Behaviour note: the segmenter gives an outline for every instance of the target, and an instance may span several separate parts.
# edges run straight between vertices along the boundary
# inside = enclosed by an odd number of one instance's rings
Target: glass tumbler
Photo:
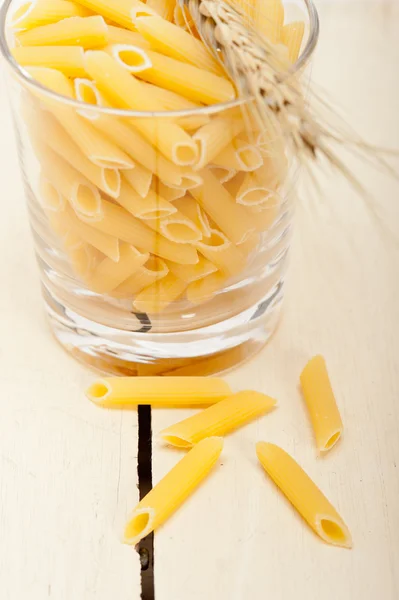
[[[226,369],[256,353],[272,335],[278,323],[283,296],[297,169],[286,140],[261,129],[251,116],[246,100],[226,100],[221,92],[209,89],[213,104],[202,107],[180,100],[148,82],[143,89],[149,98],[159,97],[168,110],[160,112],[139,112],[112,108],[101,96],[78,61],[72,57],[66,74],[42,73],[33,80],[31,70],[18,66],[10,53],[12,42],[7,30],[7,18],[19,3],[5,0],[1,13],[1,50],[7,65],[8,83],[18,142],[19,157],[47,315],[55,338],[78,359],[104,371],[120,374],[208,374]],[[299,0],[286,6],[286,16],[299,11],[307,26],[301,56],[292,71],[292,77],[300,77],[315,46],[318,32],[317,14],[310,0]],[[135,56],[119,55],[127,66],[135,64]],[[103,68],[94,61],[92,69]]]

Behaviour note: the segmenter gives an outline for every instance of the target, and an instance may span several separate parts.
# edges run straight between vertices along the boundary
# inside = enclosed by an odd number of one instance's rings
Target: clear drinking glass
[[[47,314],[55,338],[77,358],[104,371],[127,374],[189,374],[218,372],[250,356],[264,345],[277,326],[283,297],[297,169],[284,139],[277,139],[242,117],[243,100],[225,102],[205,107],[185,108],[171,104],[171,112],[134,112],[96,105],[95,91],[77,70],[74,91],[81,100],[61,96],[29,77],[10,55],[6,18],[20,3],[5,0],[1,13],[1,50],[7,64],[7,74],[22,173]],[[298,14],[307,23],[302,53],[292,76],[300,77],[318,39],[318,17],[311,0],[300,0],[286,5],[287,20],[294,20]],[[156,92],[148,86],[149,95]]]

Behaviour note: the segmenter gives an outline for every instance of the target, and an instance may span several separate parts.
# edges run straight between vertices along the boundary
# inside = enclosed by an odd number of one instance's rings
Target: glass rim
[[[80,110],[91,111],[114,116],[128,118],[151,118],[158,117],[162,118],[181,117],[216,114],[223,111],[234,108],[249,101],[245,98],[238,98],[230,101],[192,109],[169,111],[141,111],[98,106],[61,95],[51,90],[32,78],[15,60],[12,55],[6,37],[6,32],[8,12],[13,0],[4,0],[0,8],[0,53],[19,79],[29,86],[39,91],[50,98]],[[309,61],[316,47],[319,36],[319,16],[313,0],[300,0],[305,4],[308,14],[310,30],[306,45],[298,59],[290,69],[290,73],[294,74],[303,68]]]

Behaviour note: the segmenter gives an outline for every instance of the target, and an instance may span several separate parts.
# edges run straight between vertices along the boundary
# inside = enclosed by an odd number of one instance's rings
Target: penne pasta
[[[103,98],[93,82],[91,80],[84,78],[75,78],[73,83],[74,87],[74,95],[77,100],[96,106],[105,106],[105,102]],[[96,120],[100,117],[99,111],[89,109],[85,110],[82,109],[77,111],[78,114],[91,121]]]
[[[120,194],[117,200],[122,207],[134,216],[140,219],[146,220],[161,219],[167,218],[174,213],[178,213],[176,207],[174,206],[152,190],[148,191],[146,198],[143,198],[129,185],[127,177],[123,177]]]
[[[174,59],[152,51],[148,51],[148,56],[153,66],[136,74],[138,77],[148,82],[170,90],[182,95],[196,102],[201,102],[205,104],[211,104],[233,100],[236,96],[235,89],[228,79],[186,63]]]
[[[9,24],[14,30],[26,30],[57,22],[72,17],[84,17],[89,15],[91,12],[75,3],[68,0],[34,0],[23,3],[13,14]]]
[[[184,196],[186,192],[184,188],[176,187],[170,187],[158,180],[153,182],[153,190],[167,200],[167,201],[172,202]]]
[[[153,10],[161,17],[169,21],[173,21],[174,8],[176,3],[175,0],[147,0],[146,4]],[[135,22],[137,28],[137,18]]]
[[[235,275],[243,270],[246,265],[246,258],[235,245],[230,242],[223,233],[216,230],[211,229],[211,236],[208,238],[196,244],[197,249],[201,252],[201,254],[214,264],[226,275]]]
[[[298,22],[293,22],[282,27],[281,36],[281,40],[284,45],[288,48],[288,58],[290,63],[293,64],[296,62],[299,56],[301,48],[304,35],[305,27],[304,22],[300,21],[296,21]]]
[[[167,264],[170,272],[178,278],[187,283],[191,283],[204,278],[213,273],[217,271],[216,266],[203,256],[199,256],[199,262],[195,265],[182,265],[174,263],[168,261]]]
[[[78,46],[86,49],[104,46],[108,43],[108,28],[102,16],[89,16],[87,17],[73,17],[61,20],[60,22],[45,25],[20,33],[17,38],[20,45],[30,47],[43,46]]]
[[[222,400],[231,394],[230,386],[222,379],[215,377],[172,377],[168,378],[148,377],[111,377],[96,380],[86,391],[86,395],[92,402],[105,408],[135,407],[139,405],[153,405],[162,407],[177,406],[186,406],[211,405]]]
[[[238,245],[238,248],[241,253],[248,257],[252,255],[252,254],[258,247],[260,243],[260,237],[259,233],[253,233],[242,243]]]
[[[125,244],[121,244],[120,249],[120,257],[117,263],[109,258],[103,259],[96,268],[87,282],[88,287],[97,293],[110,293],[120,285],[124,281],[134,274],[148,260],[149,255],[140,252],[132,246]]]
[[[111,236],[103,232],[99,231],[77,218],[72,210],[67,208],[66,210],[70,224],[70,231],[77,234],[78,237],[84,242],[92,246],[114,262],[118,262],[120,258],[120,252],[119,241],[115,236]]]
[[[225,235],[234,243],[239,243],[244,240],[246,236],[255,230],[253,219],[242,206],[236,204],[234,199],[226,189],[210,171],[206,169],[200,172],[203,179],[203,186],[189,190],[191,194],[213,220]]]
[[[162,54],[183,62],[189,63],[201,69],[212,72],[217,75],[223,75],[224,71],[220,65],[214,58],[203,42],[197,39],[179,27],[159,16],[141,17],[135,20],[135,24],[139,32],[150,42],[152,49]]]
[[[134,169],[124,171],[125,178],[141,198],[146,198],[150,190],[152,183],[153,179],[153,175],[151,171],[139,164],[136,164]],[[165,198],[165,200],[169,200],[169,198]]]
[[[244,141],[239,139],[235,139],[223,149],[221,153],[216,156],[213,160],[214,165],[222,167],[231,171],[254,171],[263,165],[263,158],[257,146],[251,145]]]
[[[86,243],[81,246],[73,249],[65,248],[73,271],[83,282],[86,282],[95,268],[99,258],[97,251]]]
[[[135,27],[133,23],[131,13],[135,0],[76,0],[77,3],[89,9],[95,13],[103,16],[115,23],[119,24],[128,29],[135,30]]]
[[[19,46],[11,49],[12,55],[18,64],[23,67],[44,67],[58,70],[68,77],[85,77],[86,73],[84,65],[84,51],[82,47],[74,46],[43,46],[27,47]]]
[[[171,91],[143,81],[141,85],[143,89],[147,90],[149,96],[155,98],[161,107],[162,105],[162,110],[169,111],[194,110],[198,110],[201,105],[190,100],[181,95]]]
[[[110,235],[117,237],[121,240],[142,250],[181,264],[195,264],[199,261],[197,252],[192,246],[176,244],[164,238],[150,229],[143,223],[134,217],[124,209],[106,200],[102,199],[101,208],[103,215],[101,219],[91,223],[93,227]]]
[[[258,33],[266,36],[272,43],[277,44],[281,38],[281,33],[284,21],[284,8],[282,0],[263,0],[262,2],[258,3],[255,18],[255,27]]]
[[[223,440],[219,438],[208,438],[200,443],[187,453],[173,469],[143,498],[134,510],[125,528],[124,537],[125,543],[134,545],[165,522],[179,507],[209,473],[216,463],[223,448]]]
[[[135,274],[126,279],[115,291],[113,295],[120,297],[131,297],[138,293],[145,288],[148,287],[157,281],[163,278],[168,274],[169,270],[165,262],[161,259],[157,257],[151,256],[146,263],[135,272]]]
[[[270,182],[261,177],[256,173],[247,173],[237,193],[236,199],[237,203],[245,206],[260,207],[270,203],[270,202],[276,195],[275,188],[276,190],[276,183],[272,181]],[[277,196],[274,202],[277,206],[278,202]]]
[[[245,125],[243,120],[234,120],[224,117],[215,117],[207,124],[202,127],[194,134],[193,139],[198,145],[200,152],[199,160],[196,166],[197,169],[201,169],[213,161],[233,139],[235,137],[244,130]]]
[[[140,0],[135,0],[132,6],[131,13],[131,17],[134,25],[137,29],[136,22],[137,18],[144,17],[152,16],[156,16],[157,14],[155,10],[151,8],[149,4]]]
[[[144,87],[107,53],[95,51],[88,51],[85,56],[85,63],[87,71],[95,81],[100,90],[104,92],[106,96],[112,98],[118,107],[141,110],[163,110],[162,105],[149,95],[148,90]],[[162,154],[177,165],[189,166],[195,164],[198,159],[198,149],[191,137],[179,126],[167,120],[159,120],[143,118],[134,120],[134,125],[148,141],[158,147]]]
[[[132,31],[119,27],[108,25],[108,36],[109,44],[126,44],[135,46],[139,47],[143,49],[151,49],[151,45],[141,34],[136,31]]]
[[[60,193],[44,175],[40,172],[39,183],[39,195],[38,197],[40,204],[47,214],[49,212],[60,213],[64,211],[66,207],[67,203],[64,197]]]
[[[318,536],[326,542],[330,544],[347,548],[353,547],[350,532],[340,516],[331,504],[315,484],[294,459],[282,449],[272,443],[259,442],[256,447],[257,456],[266,472],[303,518]]]
[[[313,429],[315,434],[317,447],[320,452],[325,452],[331,449],[340,439],[343,431],[343,424],[332,388],[324,358],[319,355],[310,360],[303,371],[300,377],[301,386],[310,417]]]
[[[189,284],[186,291],[188,301],[195,305],[197,304],[201,304],[210,300],[214,297],[216,293],[225,287],[228,279],[228,276],[220,272],[216,272]]]
[[[148,51],[138,46],[134,46],[126,44],[114,44],[104,49],[120,66],[130,73],[136,74],[149,68],[151,68],[152,64],[148,56]]]
[[[208,165],[208,167],[221,183],[226,183],[232,179],[236,176],[237,172],[233,169],[228,168],[217,165],[211,165]]]
[[[276,194],[270,198],[270,201],[265,203],[259,207],[256,206],[252,207],[248,207],[248,214],[254,218],[254,222],[256,227],[256,231],[260,233],[267,231],[274,225],[278,216],[279,207],[281,206],[281,200],[279,204]]]
[[[147,225],[161,234],[166,238],[177,244],[189,244],[197,242],[202,239],[202,235],[201,231],[188,217],[183,214],[178,212],[175,206],[174,207],[176,212],[168,217],[162,218],[157,221],[149,221]]]
[[[182,448],[190,448],[205,438],[216,436],[223,436],[265,413],[273,409],[277,403],[274,399],[256,391],[244,391],[233,395],[182,421],[163,430],[160,434],[161,438],[170,445]]]
[[[134,309],[139,312],[151,314],[157,314],[161,312],[173,302],[179,299],[185,291],[187,284],[181,280],[177,278],[170,272],[167,276],[157,281],[137,294],[134,300],[133,305]]]
[[[211,231],[209,221],[206,214],[201,207],[192,196],[186,195],[181,198],[174,201],[174,206],[183,214],[191,220],[202,233],[203,237],[207,238],[211,236]]]
[[[229,193],[232,197],[236,199],[236,197],[241,186],[247,174],[246,173],[241,171],[236,174],[233,178],[228,180],[224,185],[225,188]]]

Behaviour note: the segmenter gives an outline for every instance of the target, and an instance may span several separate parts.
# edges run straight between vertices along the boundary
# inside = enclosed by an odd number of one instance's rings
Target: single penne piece
[[[231,196],[235,199],[236,199],[239,190],[247,174],[244,172],[240,171],[230,179],[226,182],[224,182],[224,186]],[[208,169],[211,168],[209,165]]]
[[[95,404],[107,408],[134,407],[141,405],[153,405],[166,407],[171,406],[185,406],[212,405],[232,394],[230,387],[223,379],[215,377],[170,377],[164,379],[156,377],[109,377],[96,380],[86,391],[86,396]]]
[[[197,243],[196,246],[203,256],[204,256],[219,268],[223,274],[230,276],[235,275],[243,271],[246,265],[246,258],[235,245],[230,242],[222,232],[211,229],[211,233],[210,237]]]
[[[189,109],[198,110],[201,106],[201,105],[190,100],[181,95],[171,91],[143,81],[141,84],[142,88],[148,91],[149,95],[156,99],[162,107],[163,110],[172,111],[191,110]]]
[[[72,17],[85,17],[92,13],[88,10],[72,1],[66,0],[34,0],[23,3],[13,14],[9,24],[13,30],[26,30],[57,22]]]
[[[237,203],[245,206],[256,207],[254,206],[261,207],[270,203],[271,199],[276,195],[275,188],[275,182],[269,182],[263,178],[258,176],[257,173],[247,173],[237,193],[236,198]],[[278,203],[277,197],[275,202]]]
[[[134,46],[126,44],[113,44],[103,49],[117,62],[117,63],[130,73],[136,74],[151,67],[152,64],[148,56],[148,51],[138,46]]]
[[[274,444],[259,441],[256,448],[258,458],[266,472],[316,534],[329,544],[348,548],[352,548],[352,538],[346,525],[338,513],[320,490],[295,460],[282,449]]]
[[[260,237],[259,233],[253,233],[242,243],[238,245],[238,248],[241,253],[248,257],[251,256],[254,251],[258,248],[260,241]]]
[[[151,96],[141,83],[107,53],[98,51],[87,51],[85,57],[85,65],[88,72],[95,81],[100,90],[104,92],[107,97],[112,98],[117,107],[149,111],[154,110],[163,110],[162,105]],[[146,118],[134,119],[134,125],[148,141],[156,146],[165,157],[177,165],[187,166],[194,165],[198,160],[198,147],[191,137],[179,126],[167,120],[159,120]],[[126,49],[121,59],[125,60]]]
[[[93,81],[86,78],[75,78],[73,83],[74,87],[74,94],[76,99],[91,105],[100,107],[106,105],[106,103]],[[81,109],[77,111],[79,115],[83,116],[83,117],[92,121],[97,120],[100,116],[100,112],[92,109]]]
[[[140,71],[137,75],[139,78],[182,95],[196,102],[200,102],[207,105],[234,100],[236,93],[232,84],[227,78],[215,74],[187,63],[179,61],[156,52],[148,51],[148,56],[152,64],[150,68]]]
[[[245,125],[243,120],[235,120],[223,117],[214,117],[210,122],[199,129],[193,136],[194,141],[198,144],[200,152],[199,160],[195,169],[201,169],[213,161],[234,138],[245,129]]]
[[[170,202],[173,202],[178,199],[182,197],[186,194],[186,190],[184,188],[176,187],[171,187],[158,180],[157,181],[153,181],[153,185],[152,190]]]
[[[137,46],[144,49],[151,49],[151,44],[139,33],[135,31],[131,31],[123,28],[110,25],[108,25],[108,32],[109,44],[127,44]]]
[[[331,449],[340,439],[343,431],[343,425],[329,377],[325,361],[323,357],[319,355],[311,359],[304,369],[300,377],[301,386],[310,417],[316,440],[317,449],[321,452],[325,452]]]
[[[277,404],[276,400],[256,391],[242,391],[229,397],[210,407],[182,421],[163,430],[160,434],[161,438],[169,444],[181,448],[190,448],[205,438],[216,436],[223,436],[265,413],[271,411]]]
[[[216,272],[189,284],[186,291],[188,301],[195,305],[204,303],[214,298],[215,294],[226,286],[227,280],[230,278],[225,274],[219,271]]]
[[[150,229],[143,223],[121,207],[114,204],[102,198],[101,208],[104,217],[90,224],[95,228],[116,237],[125,242],[138,248],[143,251],[148,252],[169,260],[183,264],[196,264],[199,260],[197,252],[193,246],[187,245],[176,244],[158,234]]]
[[[173,20],[174,8],[176,3],[175,0],[147,0],[146,4],[158,15],[164,19],[171,21]],[[137,18],[135,22],[137,28]]]
[[[134,216],[144,220],[162,219],[170,217],[173,213],[177,213],[177,208],[152,190],[149,190],[146,197],[142,198],[129,184],[129,179],[123,176],[121,188],[119,196],[117,200],[122,207]]]
[[[136,28],[136,22],[137,18],[144,17],[153,16],[157,16],[157,12],[147,3],[140,0],[134,0],[131,11],[131,15],[132,21]]]
[[[248,207],[248,213],[254,220],[255,225],[257,233],[262,233],[269,230],[273,225],[276,221],[281,203],[276,195],[275,196],[271,196],[269,202],[264,203],[260,206]]]
[[[200,229],[186,216],[182,213],[178,212],[174,205],[176,212],[167,217],[154,221],[148,221],[147,225],[171,241],[178,244],[191,244],[200,241],[203,237]]]
[[[179,507],[209,473],[216,463],[223,449],[223,439],[214,437],[205,439],[189,451],[177,464],[139,503],[131,515],[124,531],[124,542],[131,545],[135,545],[141,540],[165,522]]]
[[[217,267],[203,256],[199,256],[199,262],[195,265],[183,265],[167,261],[167,265],[170,272],[183,281],[190,283],[197,281],[206,277],[217,271]]]
[[[62,195],[44,175],[41,171],[39,178],[39,193],[38,197],[40,204],[45,211],[48,212],[60,213],[64,211],[66,207],[67,203],[66,199]]]
[[[134,168],[135,169],[125,170],[124,173],[125,178],[141,198],[146,198],[150,190],[152,184],[153,178],[153,173],[149,170],[137,163]],[[165,198],[165,200],[170,200],[169,198]]]
[[[78,4],[89,9],[95,13],[100,15],[128,29],[135,30],[135,27],[132,21],[131,11],[134,4],[135,4],[135,0],[112,0],[112,2],[109,0],[75,0]]]
[[[202,176],[198,173],[188,169],[182,169],[182,179],[180,183],[177,187],[182,188],[187,191],[198,187],[202,185],[203,181]]]
[[[281,33],[281,40],[284,45],[288,48],[288,56],[290,64],[294,64],[297,60],[299,56],[301,48],[305,30],[305,26],[303,21],[296,21],[283,26]]]
[[[11,49],[11,52],[16,62],[23,67],[43,67],[58,70],[68,77],[85,77],[86,73],[84,65],[84,48],[76,46],[43,46],[27,47],[19,46]]]
[[[169,270],[165,262],[161,259],[157,257],[151,256],[145,264],[141,267],[131,276],[127,279],[114,291],[113,295],[119,297],[124,298],[131,297],[138,293],[145,288],[148,287],[157,281],[163,278],[168,274]]]
[[[134,274],[148,259],[150,255],[142,253],[132,246],[125,244],[121,244],[119,261],[116,263],[108,257],[101,261],[87,282],[88,287],[97,293],[103,294],[110,293],[120,285],[124,281]]]
[[[108,44],[108,28],[102,16],[89,16],[87,17],[71,17],[55,23],[44,25],[21,33],[16,37],[20,45],[32,47],[37,46],[78,46],[87,49],[100,47]]]
[[[131,158],[166,183],[172,185],[181,185],[182,177],[181,169],[161,155],[156,150],[133,126],[112,117],[103,116],[94,123],[95,127],[101,131],[122,148]]]
[[[208,167],[217,178],[220,182],[224,184],[232,179],[236,176],[237,172],[236,170],[225,167],[220,166],[215,164],[216,165],[210,164],[212,165],[208,165]]]
[[[249,234],[255,230],[253,219],[242,206],[236,204],[235,200],[218,180],[210,170],[205,169],[199,173],[203,179],[203,186],[190,190],[190,193],[197,201],[227,237],[228,239],[237,244],[244,240]]]
[[[44,175],[52,184],[57,191],[68,200],[77,215],[90,221],[100,220],[103,216],[101,202],[101,198],[97,188],[93,186],[90,182],[51,149],[42,142],[36,139],[33,144],[35,153],[40,163]]]
[[[114,262],[118,262],[120,258],[120,247],[118,238],[97,230],[79,219],[72,210],[67,208],[66,211],[70,220],[70,224],[71,230],[77,234],[82,241],[92,246]]]
[[[242,171],[249,172],[254,171],[263,165],[263,158],[259,150],[255,145],[251,145],[247,142],[238,138],[234,140],[223,149],[221,153],[216,156],[213,160],[213,164],[233,171]]]
[[[180,198],[173,202],[174,205],[178,210],[192,221],[202,233],[203,237],[207,238],[211,236],[211,231],[209,221],[206,214],[201,207],[192,196],[188,195],[183,196],[185,197]]]
[[[62,248],[67,254],[71,251],[79,249],[86,245],[76,232],[70,229],[70,224],[67,213],[65,211],[53,212],[45,209],[45,213],[47,218],[48,223],[52,231],[55,233],[61,244]]]
[[[98,252],[91,246],[87,244],[84,244],[79,247],[71,249],[67,247],[65,249],[71,265],[73,272],[85,283],[95,268],[100,258]]]
[[[216,74],[220,76],[224,74],[223,68],[212,55],[203,42],[197,39],[176,25],[158,16],[151,17],[140,17],[135,20],[135,24],[138,30],[151,44],[152,49],[162,54],[181,61],[189,63],[197,67]]]
[[[59,123],[50,113],[37,110],[34,110],[29,117],[29,130],[48,144],[50,148],[65,160],[85,177],[94,185],[113,198],[117,198],[119,196],[121,184],[121,179],[119,170],[100,167],[91,162],[69,136],[65,130]]]
[[[185,282],[170,273],[167,276],[157,281],[137,294],[133,302],[133,308],[141,313],[156,314],[160,313],[168,307],[172,303],[180,298],[184,292],[187,286]]]
[[[258,33],[266,36],[269,40],[271,42],[275,44],[279,43],[281,39],[281,33],[284,21],[285,12],[282,0],[264,0],[256,5],[256,12],[254,26]]]

